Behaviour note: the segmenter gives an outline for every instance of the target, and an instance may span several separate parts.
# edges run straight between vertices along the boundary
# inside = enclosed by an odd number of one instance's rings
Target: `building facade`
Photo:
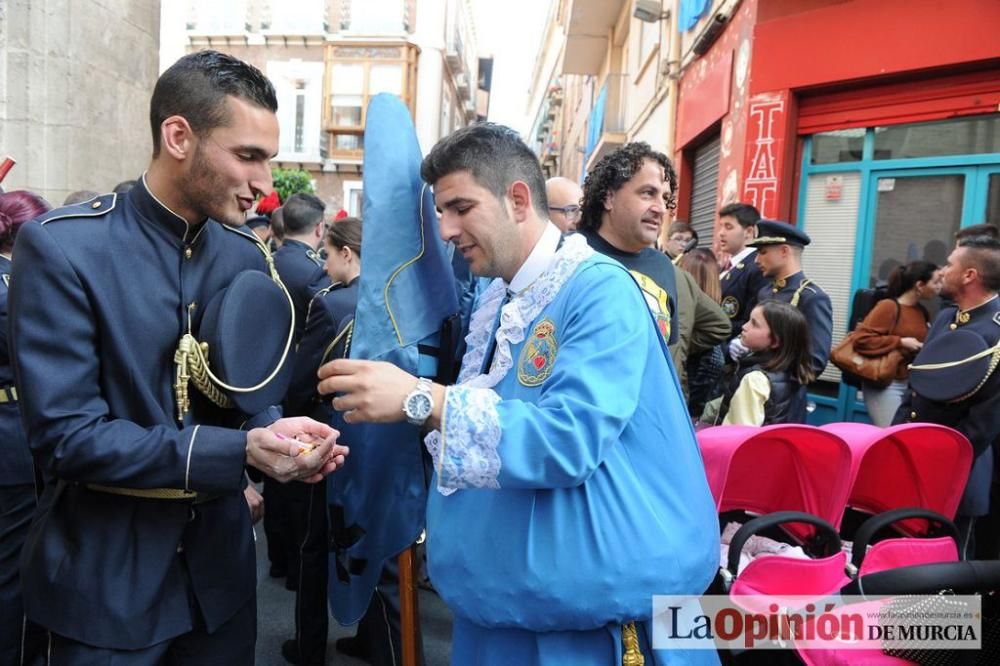
[[[992,0],[770,0],[690,0],[599,2],[592,0],[556,0],[535,73],[536,123],[530,135],[548,172],[581,180],[594,160],[625,141],[644,140],[673,156],[679,175],[677,218],[691,222],[705,245],[712,243],[719,207],[738,200],[755,204],[765,217],[789,220],[805,229],[814,240],[804,255],[804,271],[830,294],[834,308],[834,344],[845,334],[853,292],[885,279],[893,266],[921,257],[942,264],[960,227],[983,222],[1000,223],[1000,44],[994,27],[1000,24],[1000,4]],[[813,422],[864,419],[863,406],[831,364],[813,388]]]
[[[488,104],[488,90],[483,101],[479,101],[479,57],[469,0],[297,0],[278,4],[269,0],[225,0],[218,2],[189,2],[184,19],[185,51],[212,48],[228,52],[259,67],[274,83],[279,101],[280,148],[274,166],[305,169],[315,178],[317,191],[331,208],[343,208],[355,215],[361,214],[365,116],[368,101],[380,92],[398,95],[411,110],[422,149],[426,152],[442,137],[477,118],[477,104]]]
[[[88,0],[60,3],[58,12],[49,3],[26,0],[0,1],[0,155],[10,155],[18,162],[4,181],[4,189],[30,189],[58,206],[73,191],[85,189],[109,193],[118,182],[139,177],[150,158],[152,146],[148,115],[149,99],[157,77],[160,5],[158,0],[111,3]]]
[[[609,152],[629,141],[645,140],[658,150],[672,152],[671,133],[673,104],[669,103],[671,83],[671,17],[656,1],[656,10],[648,14],[637,12],[635,0],[552,0],[533,77],[528,107],[534,119],[528,138],[539,154],[548,175],[562,175],[582,182],[588,168]]]
[[[945,4],[927,0],[726,0],[709,4],[682,38],[682,69],[675,136],[681,181],[678,214],[711,229],[719,206],[738,200],[755,204],[765,217],[792,220],[814,239],[804,255],[804,271],[830,294],[834,309],[834,345],[845,335],[853,292],[885,280],[894,266],[919,258],[943,264],[958,228],[983,222],[1000,223],[1000,44],[994,29],[1000,22],[1000,4],[989,0],[958,0]],[[814,421],[857,420],[865,416],[856,391],[839,383],[839,372],[830,364],[813,390]],[[711,211],[697,208],[704,199],[714,202]]]

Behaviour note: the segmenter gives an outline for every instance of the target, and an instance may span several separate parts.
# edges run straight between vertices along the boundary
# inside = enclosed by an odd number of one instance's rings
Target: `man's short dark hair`
[[[158,156],[160,148],[160,127],[166,118],[176,115],[184,117],[196,135],[201,137],[218,127],[226,126],[230,121],[230,113],[224,101],[227,96],[232,96],[273,112],[278,111],[275,91],[271,83],[257,68],[232,56],[212,50],[203,50],[182,57],[161,75],[154,89],[150,105],[150,119],[153,142],[153,157]]]
[[[1000,238],[1000,230],[995,225],[983,223],[969,226],[961,229],[955,233],[954,237],[958,241],[966,238],[978,236],[986,236],[996,239]]]
[[[979,274],[984,287],[989,291],[1000,292],[1000,239],[985,235],[967,237],[960,240],[958,244],[960,248],[966,248],[967,267],[975,268]]]
[[[719,212],[719,217],[733,217],[744,229],[757,224],[761,218],[759,211],[754,206],[744,203],[734,203],[724,206]]]
[[[499,200],[504,196],[511,184],[518,181],[526,182],[530,191],[532,205],[539,214],[546,215],[548,206],[545,188],[545,180],[537,157],[515,131],[505,126],[489,122],[480,122],[456,131],[437,143],[421,164],[421,175],[424,181],[432,186],[443,177],[459,171],[468,171],[478,185],[492,192]]]
[[[663,168],[670,187],[670,194],[665,203],[667,210],[674,210],[676,206],[677,175],[672,164],[665,154],[655,151],[646,142],[633,142],[624,146],[602,158],[587,175],[583,187],[582,217],[576,228],[580,230],[597,231],[600,227],[607,194],[618,190],[640,170],[646,160],[656,162]]]
[[[137,184],[138,180],[125,180],[114,186],[112,192],[116,194],[125,194],[130,190]]]
[[[312,230],[323,221],[325,206],[321,199],[313,194],[303,193],[298,193],[289,197],[282,207],[282,217],[284,224],[284,231],[286,235],[295,236]]]
[[[71,205],[88,201],[100,195],[99,193],[89,190],[80,190],[70,193],[65,199],[63,203],[64,206]]]

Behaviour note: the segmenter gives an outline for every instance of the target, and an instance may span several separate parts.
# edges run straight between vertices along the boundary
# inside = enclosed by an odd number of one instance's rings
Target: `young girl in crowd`
[[[806,385],[814,379],[810,364],[809,334],[805,317],[797,308],[787,303],[771,300],[760,303],[752,310],[750,318],[743,327],[740,337],[742,344],[752,352],[740,360],[738,368],[723,396],[707,404],[701,420],[707,424],[720,425],[750,425],[757,426],[781,423],[804,423],[806,414]]]
[[[919,301],[937,296],[940,289],[939,280],[935,279],[936,265],[927,261],[918,260],[896,268],[888,278],[888,298],[877,303],[857,327],[858,334],[854,344],[854,350],[865,356],[874,357],[885,355],[894,350],[902,352],[904,360],[898,367],[894,381],[884,388],[866,382],[863,386],[863,396],[869,416],[876,426],[885,427],[890,425],[907,389],[908,381],[907,365],[921,348],[929,327],[929,314]]]

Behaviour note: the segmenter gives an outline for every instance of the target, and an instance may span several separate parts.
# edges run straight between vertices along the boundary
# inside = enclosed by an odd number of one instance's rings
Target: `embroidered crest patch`
[[[518,361],[518,380],[524,385],[530,387],[536,387],[542,384],[551,374],[558,351],[558,345],[555,335],[555,324],[547,318],[539,322],[534,328],[525,343],[520,353]]]
[[[739,302],[735,297],[730,295],[725,297],[722,302],[721,306],[726,315],[731,319],[735,318],[739,311]]]

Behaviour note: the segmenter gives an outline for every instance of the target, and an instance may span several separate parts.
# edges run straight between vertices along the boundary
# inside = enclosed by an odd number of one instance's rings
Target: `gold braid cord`
[[[950,403],[954,403],[964,401],[977,393],[986,383],[1000,365],[1000,341],[992,347],[967,358],[951,362],[944,362],[932,364],[921,364],[917,365],[911,364],[907,367],[910,371],[933,370],[951,368],[989,356],[991,357],[990,363],[985,374],[977,386],[967,393],[959,397],[948,401]]]
[[[182,422],[185,415],[190,408],[190,402],[188,394],[188,381],[193,382],[195,387],[212,402],[222,408],[230,408],[233,403],[211,380],[208,369],[208,343],[199,343],[190,332],[182,337],[175,355],[174,361],[177,367],[177,378],[175,386],[178,409],[178,420]]]
[[[634,621],[622,625],[622,641],[624,652],[622,659],[622,666],[644,666],[644,658],[639,648],[638,637]]]
[[[174,386],[178,421],[182,423],[190,408],[189,381],[212,402],[222,408],[230,408],[234,403],[222,390],[240,393],[247,393],[259,390],[270,382],[278,373],[287,358],[294,335],[295,317],[294,304],[291,296],[278,275],[273,259],[267,246],[254,238],[255,243],[264,256],[268,272],[273,281],[280,287],[288,302],[290,313],[289,330],[284,350],[279,361],[271,373],[255,386],[247,387],[230,386],[213,374],[209,366],[209,347],[207,343],[198,341],[194,336],[191,328],[194,304],[188,307],[188,331],[181,339],[175,352],[176,380]]]
[[[322,365],[331,360],[330,356],[339,342],[343,339],[346,334],[347,337],[344,347],[345,351],[345,357],[349,352],[350,344],[352,336],[354,320],[352,320],[327,346],[321,358],[320,365]]]

